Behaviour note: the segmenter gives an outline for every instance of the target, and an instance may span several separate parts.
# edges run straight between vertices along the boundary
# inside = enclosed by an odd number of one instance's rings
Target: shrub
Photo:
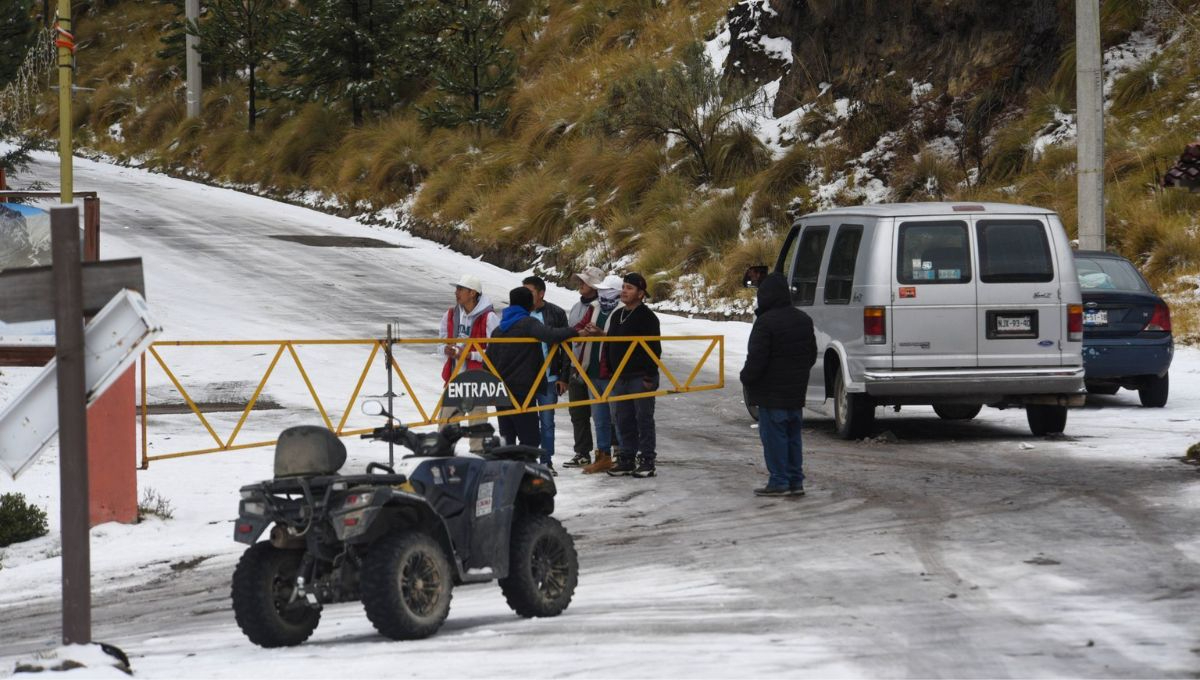
[[[168,520],[173,518],[173,508],[169,500],[150,487],[144,489],[142,497],[138,504],[137,510],[139,522],[143,521],[147,516],[156,516],[163,520]]]
[[[30,540],[45,535],[48,531],[46,512],[35,505],[27,503],[23,494],[15,493],[5,493],[0,499],[0,547],[8,546],[13,544]]]

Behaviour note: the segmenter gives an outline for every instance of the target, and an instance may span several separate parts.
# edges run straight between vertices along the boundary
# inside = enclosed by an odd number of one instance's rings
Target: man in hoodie
[[[654,418],[655,398],[650,396],[616,402],[614,410],[621,444],[617,464],[606,472],[612,476],[652,477],[656,475],[656,434]],[[640,345],[634,349],[619,376],[616,372],[632,343],[626,342],[606,342],[603,356],[607,367],[615,376],[611,396],[618,396],[657,391],[659,384],[658,366],[654,359],[661,356],[661,341],[653,340],[645,343],[653,354],[653,359]],[[639,273],[629,273],[623,277],[620,299],[623,306],[616,308],[607,324],[606,335],[617,336],[661,336],[658,317],[643,303],[647,292],[647,281]]]
[[[544,359],[541,346],[536,343],[493,343],[488,350],[489,357],[507,386],[512,397],[519,403],[523,402],[533,390]],[[550,328],[530,315],[534,302],[533,292],[522,286],[510,291],[509,302],[492,337],[497,338],[532,338],[548,345],[557,344],[582,333],[574,328]],[[524,446],[540,447],[541,441],[538,412],[499,416],[500,434],[509,446],[518,442]]]
[[[769,476],[766,486],[754,490],[756,496],[803,496],[802,415],[809,375],[816,358],[816,344],[812,320],[806,313],[793,307],[786,277],[777,271],[764,278],[758,289],[756,319],[751,331],[745,364],[740,374],[749,403],[759,407],[759,432]]]
[[[490,298],[483,294],[480,280],[475,276],[463,275],[458,283],[454,284],[455,305],[449,308],[439,324],[439,338],[488,338],[499,324],[499,317],[494,311]],[[442,372],[443,381],[448,382],[462,354],[466,348],[466,343],[446,343],[443,347],[443,352],[446,357]],[[461,370],[480,370],[485,367],[478,351],[472,350]],[[477,453],[482,447],[482,438],[475,437],[470,440],[470,450]],[[486,412],[487,406],[481,406],[466,413]],[[443,413],[439,417],[453,417],[461,414],[455,410],[449,414]]]
[[[621,445],[613,419],[613,404],[602,402],[591,405],[591,416],[596,428],[596,460],[582,469],[587,474],[606,472],[614,467],[614,447]],[[609,275],[600,284],[595,314],[589,321],[601,331],[606,332],[610,326],[614,311],[620,306],[620,295],[623,284],[621,277]],[[588,378],[599,394],[603,395],[609,384],[613,369],[608,364],[603,343],[586,343],[581,345],[585,351],[582,362]]]
[[[599,288],[604,278],[604,272],[596,267],[588,267],[570,277],[578,284],[579,300],[567,313],[567,325],[580,330],[594,321],[599,307]],[[594,442],[592,434],[591,406],[569,406],[568,410],[572,423],[574,457],[562,465],[565,467],[582,467],[590,464]],[[559,386],[560,393],[565,383],[569,402],[585,401],[591,398],[585,383],[568,358],[564,363]],[[578,360],[583,361],[591,344],[577,344],[572,348]]]
[[[568,324],[567,313],[561,308],[545,299],[546,285],[544,280],[537,276],[529,276],[521,282],[533,294],[533,305],[529,315],[550,328],[566,328]],[[564,348],[555,354],[555,358],[545,375],[535,397],[535,405],[542,406],[556,404],[560,395],[566,391],[566,377],[563,372],[564,363],[569,368],[570,362],[566,355],[568,350]],[[544,453],[541,462],[553,470],[553,457],[555,446],[555,417],[557,408],[539,412],[541,447]],[[549,346],[545,342],[541,345],[544,361],[549,353]]]

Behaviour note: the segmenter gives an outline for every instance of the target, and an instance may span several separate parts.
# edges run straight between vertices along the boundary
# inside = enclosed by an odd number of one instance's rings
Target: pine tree
[[[205,52],[244,68],[246,72],[248,104],[248,131],[254,131],[257,117],[257,96],[260,86],[258,71],[269,59],[279,36],[281,0],[209,0],[207,7],[208,12],[199,26],[189,22],[188,32],[199,36]]]
[[[0,0],[0,86],[5,85],[13,79],[22,63],[30,46],[33,34],[34,24],[31,18],[32,3],[28,0]]]
[[[420,63],[412,57],[406,37],[410,27],[406,20],[405,3],[401,0],[299,0],[296,11],[288,15],[279,55],[286,64],[283,75],[292,80],[279,94],[298,100],[347,103],[355,125],[362,125],[368,112],[388,110],[402,99],[406,82],[414,78]]]
[[[511,51],[503,45],[504,23],[500,7],[488,0],[442,0],[437,14],[440,20],[437,32],[438,57],[435,61],[434,79],[443,97],[430,108],[419,111],[425,120],[436,126],[453,127],[464,125],[498,127],[508,115],[508,108],[502,103],[502,96],[515,83],[516,61]]]

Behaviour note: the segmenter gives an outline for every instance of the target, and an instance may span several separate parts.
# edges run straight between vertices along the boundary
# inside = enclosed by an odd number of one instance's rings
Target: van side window
[[[803,232],[797,253],[794,273],[792,277],[792,293],[793,303],[797,305],[812,305],[815,301],[818,276],[829,232],[828,226],[809,226]]]
[[[977,232],[980,266],[980,280],[985,283],[1048,282],[1054,280],[1054,267],[1045,227],[1039,220],[982,220],[977,225]]]
[[[777,263],[777,271],[781,272],[785,277],[790,277],[793,264],[795,260],[797,236],[800,230],[800,225],[795,225],[790,231],[781,250]]]
[[[848,304],[851,299],[856,261],[863,233],[863,227],[859,225],[841,225],[838,230],[831,253],[825,281],[824,303],[829,304]]]
[[[901,224],[899,228],[897,272],[898,281],[903,284],[957,284],[971,282],[971,264],[967,224],[960,221],[941,222],[910,222]]]

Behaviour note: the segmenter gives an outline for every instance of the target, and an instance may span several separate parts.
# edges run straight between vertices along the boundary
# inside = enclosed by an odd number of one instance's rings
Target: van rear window
[[[940,222],[910,222],[901,224],[899,228],[897,275],[900,284],[953,284],[966,283],[971,280],[971,266],[967,224],[960,221]]]
[[[987,220],[978,222],[977,229],[980,264],[980,280],[985,283],[1047,282],[1054,280],[1053,261],[1044,223],[1032,220]]]
[[[804,229],[799,243],[792,280],[792,293],[793,303],[797,305],[814,305],[819,272],[829,233],[828,226],[809,226]]]

